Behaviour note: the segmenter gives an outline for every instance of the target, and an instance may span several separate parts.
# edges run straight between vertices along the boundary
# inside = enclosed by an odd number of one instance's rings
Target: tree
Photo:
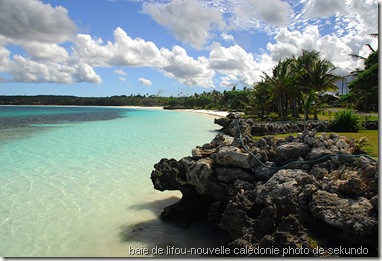
[[[262,81],[256,84],[255,84],[253,92],[254,102],[255,102],[254,105],[259,108],[260,112],[260,117],[263,118],[265,117],[265,111],[270,99],[270,92],[266,84]]]
[[[378,110],[378,55],[378,49],[370,54],[366,60],[364,61],[365,69],[360,71],[356,78],[347,86],[350,90],[351,97],[354,97],[354,104],[356,109],[363,110]]]
[[[264,72],[262,77],[264,85],[268,87],[271,93],[271,98],[277,102],[277,107],[278,115],[284,119],[286,119],[288,106],[287,107],[288,99],[288,93],[293,85],[295,80],[295,75],[292,70],[291,66],[292,59],[286,59],[281,61],[273,68],[272,75],[268,75],[268,74]]]
[[[306,98],[304,102],[304,120],[308,120],[308,109],[312,106],[306,102],[312,102],[316,99],[317,95],[327,91],[336,91],[338,88],[336,82],[342,79],[342,77],[335,74],[334,71],[336,68],[332,63],[325,59],[319,59],[319,52],[315,51],[308,51],[304,50],[301,56],[297,58],[294,58],[294,67],[298,74],[297,82],[300,88],[301,92],[307,94]],[[314,118],[317,119],[317,100],[314,112]]]
[[[315,91],[311,91],[309,94],[305,95],[304,101],[303,103],[304,117],[304,121],[310,120],[309,119],[309,113],[311,109],[313,102],[316,100],[317,96],[317,92]]]

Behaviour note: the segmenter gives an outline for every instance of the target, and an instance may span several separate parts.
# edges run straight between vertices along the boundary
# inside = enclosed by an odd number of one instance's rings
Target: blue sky
[[[0,0],[0,95],[35,95],[39,94],[89,96],[93,97],[136,94],[163,95],[183,95],[215,90],[222,91],[236,88],[250,87],[260,79],[263,72],[269,72],[280,59],[300,54],[302,49],[317,50],[337,67],[337,74],[345,75],[357,67],[362,67],[362,62],[353,59],[348,54],[369,55],[369,48],[364,45],[370,43],[373,48],[378,48],[378,40],[368,34],[378,33],[378,4],[377,0],[231,0],[79,0]]]

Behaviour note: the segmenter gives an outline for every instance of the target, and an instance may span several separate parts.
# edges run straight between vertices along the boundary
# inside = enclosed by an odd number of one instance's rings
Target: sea
[[[157,256],[155,249],[178,249],[196,247],[214,247],[220,245],[219,238],[210,227],[201,224],[185,229],[161,221],[159,217],[163,208],[178,201],[181,196],[179,191],[168,191],[162,192],[154,190],[150,177],[153,166],[163,158],[180,158],[191,155],[191,151],[195,146],[210,142],[217,133],[219,127],[212,122],[215,116],[185,112],[138,108],[106,107],[32,106],[0,106],[0,256],[7,257],[118,257]]]

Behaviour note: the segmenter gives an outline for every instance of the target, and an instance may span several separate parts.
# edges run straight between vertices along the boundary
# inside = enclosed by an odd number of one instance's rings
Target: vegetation
[[[357,69],[350,74],[355,77],[350,83],[348,87],[349,87],[350,91],[348,95],[342,98],[343,101],[347,102],[355,107],[356,109],[364,111],[378,111],[378,55],[378,49],[374,50],[370,45],[371,44],[366,44],[369,48],[371,52],[367,58],[358,55],[350,54],[350,55],[364,61],[364,69],[355,68]],[[378,34],[370,34],[374,37],[378,37]]]
[[[336,113],[335,116],[334,120],[332,122],[334,131],[345,132],[358,132],[361,128],[361,124],[360,117],[349,109],[345,109]]]
[[[368,58],[364,62],[365,66],[365,70],[359,73],[357,78],[352,81],[349,85],[350,93],[350,100],[354,103],[354,107],[358,109],[367,111],[371,110],[374,111],[378,110],[378,50],[370,54]]]
[[[304,120],[309,120],[309,113],[313,110],[315,120],[318,120],[317,113],[319,107],[324,105],[319,98],[324,96],[327,91],[333,91],[337,90],[336,82],[343,78],[334,74],[335,66],[325,59],[319,57],[320,52],[303,50],[301,56],[290,58],[280,61],[273,69],[272,75],[263,73],[262,81],[254,84],[254,89],[260,88],[261,91],[256,95],[260,96],[262,93],[263,96],[256,99],[261,100],[263,104],[261,114],[262,118],[264,114],[264,108],[268,107],[273,111],[277,111],[279,116],[284,120],[287,118],[289,111],[292,117],[299,118],[299,113],[303,110],[304,116]],[[269,92],[263,91],[265,87]]]

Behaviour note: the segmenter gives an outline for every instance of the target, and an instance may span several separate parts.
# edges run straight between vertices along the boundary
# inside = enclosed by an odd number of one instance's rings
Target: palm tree
[[[309,119],[309,115],[308,115],[314,101],[315,101],[317,97],[317,93],[316,91],[312,91],[306,95],[305,96],[303,104],[304,116],[304,121],[310,120]]]
[[[260,109],[260,116],[262,119],[265,118],[265,113],[266,107],[269,102],[270,98],[270,93],[268,87],[263,81],[256,83],[253,90],[254,105]]]
[[[333,90],[337,90],[338,88],[335,83],[343,78],[333,73],[336,68],[332,63],[325,59],[320,59],[319,55],[320,53],[316,51],[311,51],[303,50],[302,55],[298,57],[294,57],[294,69],[298,74],[297,83],[302,94],[305,93],[305,99],[303,103],[304,113],[304,120],[308,120],[308,113],[314,100],[317,104],[317,95],[323,92]],[[317,119],[317,106],[315,106],[314,113],[314,118]]]
[[[273,69],[271,76],[264,72],[262,77],[264,85],[268,87],[271,92],[271,98],[277,101],[277,107],[278,115],[284,119],[286,119],[287,115],[287,111],[288,93],[293,85],[295,79],[295,75],[293,72],[291,67],[292,59],[286,59],[279,62]]]
[[[308,72],[308,78],[309,80],[308,85],[312,91],[316,91],[319,94],[328,91],[337,91],[338,89],[336,82],[344,78],[340,76],[333,73],[336,68],[334,65],[325,59],[323,59],[313,64],[312,68]],[[317,119],[317,106],[314,111],[314,118]]]
[[[302,108],[310,108],[310,105],[306,104],[307,98],[312,91],[310,87],[306,83],[310,81],[307,77],[308,68],[312,68],[314,63],[318,62],[320,60],[319,55],[320,53],[314,50],[310,51],[303,49],[301,55],[297,57],[293,56],[293,61],[291,65],[295,75],[296,75],[296,81],[293,92],[293,97],[291,101],[292,103],[292,110],[293,108],[292,115],[294,117],[299,117],[298,113],[299,107],[298,105],[301,104]],[[307,118],[306,110],[304,109],[304,118]],[[311,98],[317,98],[311,95],[310,99]]]
[[[355,71],[352,71],[350,74],[350,76],[352,76],[356,77],[364,71],[364,70],[359,68],[355,68]],[[367,58],[356,54],[349,54],[350,56],[354,58],[363,60],[364,62],[368,59]],[[371,53],[375,53],[377,51],[374,48],[373,49],[369,43],[364,45],[368,46],[371,52]],[[369,35],[374,38],[378,38],[378,33],[374,33],[372,34]]]

